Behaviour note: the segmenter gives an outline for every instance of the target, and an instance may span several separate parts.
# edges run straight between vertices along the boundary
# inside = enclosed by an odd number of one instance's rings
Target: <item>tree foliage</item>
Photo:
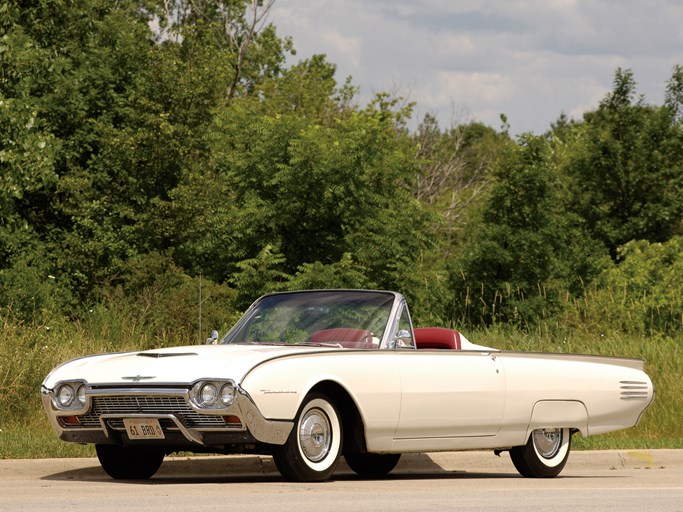
[[[553,292],[560,288],[569,289],[576,285],[574,271],[577,264],[575,250],[585,240],[575,219],[566,214],[566,199],[552,154],[552,145],[546,138],[526,135],[504,155],[494,174],[494,179],[476,231],[452,272],[451,282],[455,293],[456,306],[468,321],[489,323],[495,321],[527,323],[546,314],[553,306]]]
[[[668,106],[657,107],[645,104],[644,98],[637,96],[635,80],[631,71],[616,70],[613,90],[601,103],[597,110],[587,114],[576,151],[565,170],[572,180],[573,198],[572,209],[585,220],[594,238],[604,243],[613,258],[617,258],[618,248],[631,240],[642,239],[657,242],[664,242],[681,229],[681,216],[683,212],[683,127],[678,120],[681,85],[679,68],[669,85]]]
[[[476,122],[456,123],[444,130],[428,115],[413,132],[407,128],[413,112],[404,99],[380,92],[369,104],[359,104],[352,78],[338,84],[335,65],[319,54],[293,63],[294,42],[280,36],[268,18],[272,0],[136,0],[28,1],[8,0],[0,5],[0,305],[2,312],[30,322],[46,315],[66,315],[83,323],[106,308],[149,328],[165,341],[170,328],[193,340],[204,323],[192,313],[203,303],[204,320],[222,327],[261,292],[294,288],[365,287],[397,289],[410,297],[417,324],[510,321],[526,325],[557,311],[562,293],[579,300],[592,283],[615,287],[623,275],[656,276],[644,287],[677,286],[669,271],[677,268],[683,209],[683,70],[675,67],[661,106],[649,105],[637,94],[633,73],[617,69],[613,91],[580,122],[561,117],[548,135],[511,138],[505,116],[499,131]],[[678,318],[653,315],[649,325],[671,331]],[[641,253],[660,263],[661,273],[641,264]]]
[[[481,202],[483,193],[489,184],[491,171],[504,147],[511,142],[506,134],[498,134],[494,130],[479,123],[472,122],[455,125],[442,132],[435,117],[427,114],[412,137],[420,169],[415,179],[414,190],[415,197],[427,208],[436,213],[440,221],[436,228],[444,242],[445,255],[458,245],[471,213]]]

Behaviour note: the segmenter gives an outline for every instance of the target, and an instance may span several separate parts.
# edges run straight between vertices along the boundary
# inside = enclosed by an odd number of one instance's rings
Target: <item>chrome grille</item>
[[[124,429],[122,419],[128,415],[151,414],[174,414],[186,428],[218,428],[235,427],[234,423],[229,426],[221,416],[210,415],[198,413],[189,406],[183,397],[171,396],[126,395],[124,396],[96,396],[92,398],[91,410],[87,413],[78,417],[83,428],[101,428],[99,417],[104,414],[120,416],[121,420],[117,418],[106,420],[112,429]],[[178,429],[171,420],[161,418],[160,423],[163,429],[174,430]]]

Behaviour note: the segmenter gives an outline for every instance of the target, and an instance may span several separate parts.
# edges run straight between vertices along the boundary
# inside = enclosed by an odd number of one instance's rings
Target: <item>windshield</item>
[[[315,291],[277,294],[266,296],[256,303],[224,338],[221,343],[311,344],[340,346],[350,348],[377,348],[387,327],[394,299],[394,294],[383,292],[353,291]]]

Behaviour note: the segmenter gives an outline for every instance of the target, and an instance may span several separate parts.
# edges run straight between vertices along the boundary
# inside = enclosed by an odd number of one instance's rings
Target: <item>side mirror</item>
[[[409,330],[402,330],[404,329],[398,331],[392,342],[391,348],[396,348],[413,347],[413,339],[411,334]]]
[[[210,337],[206,339],[206,344],[209,345],[216,345],[218,342],[218,338],[219,334],[217,330],[213,330]]]

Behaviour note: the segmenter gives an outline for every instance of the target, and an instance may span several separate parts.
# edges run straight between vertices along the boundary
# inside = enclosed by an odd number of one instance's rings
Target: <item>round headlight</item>
[[[85,385],[81,385],[78,387],[77,394],[77,398],[80,405],[85,405],[86,399],[86,390]]]
[[[234,386],[231,384],[225,384],[221,389],[221,402],[226,406],[230,406],[234,399]]]
[[[207,383],[201,387],[199,396],[200,400],[200,404],[203,406],[213,406],[216,402],[218,398],[218,391],[215,385],[211,383]]]
[[[72,386],[68,384],[60,385],[56,395],[58,405],[65,408],[69,407],[73,404],[76,394]]]

